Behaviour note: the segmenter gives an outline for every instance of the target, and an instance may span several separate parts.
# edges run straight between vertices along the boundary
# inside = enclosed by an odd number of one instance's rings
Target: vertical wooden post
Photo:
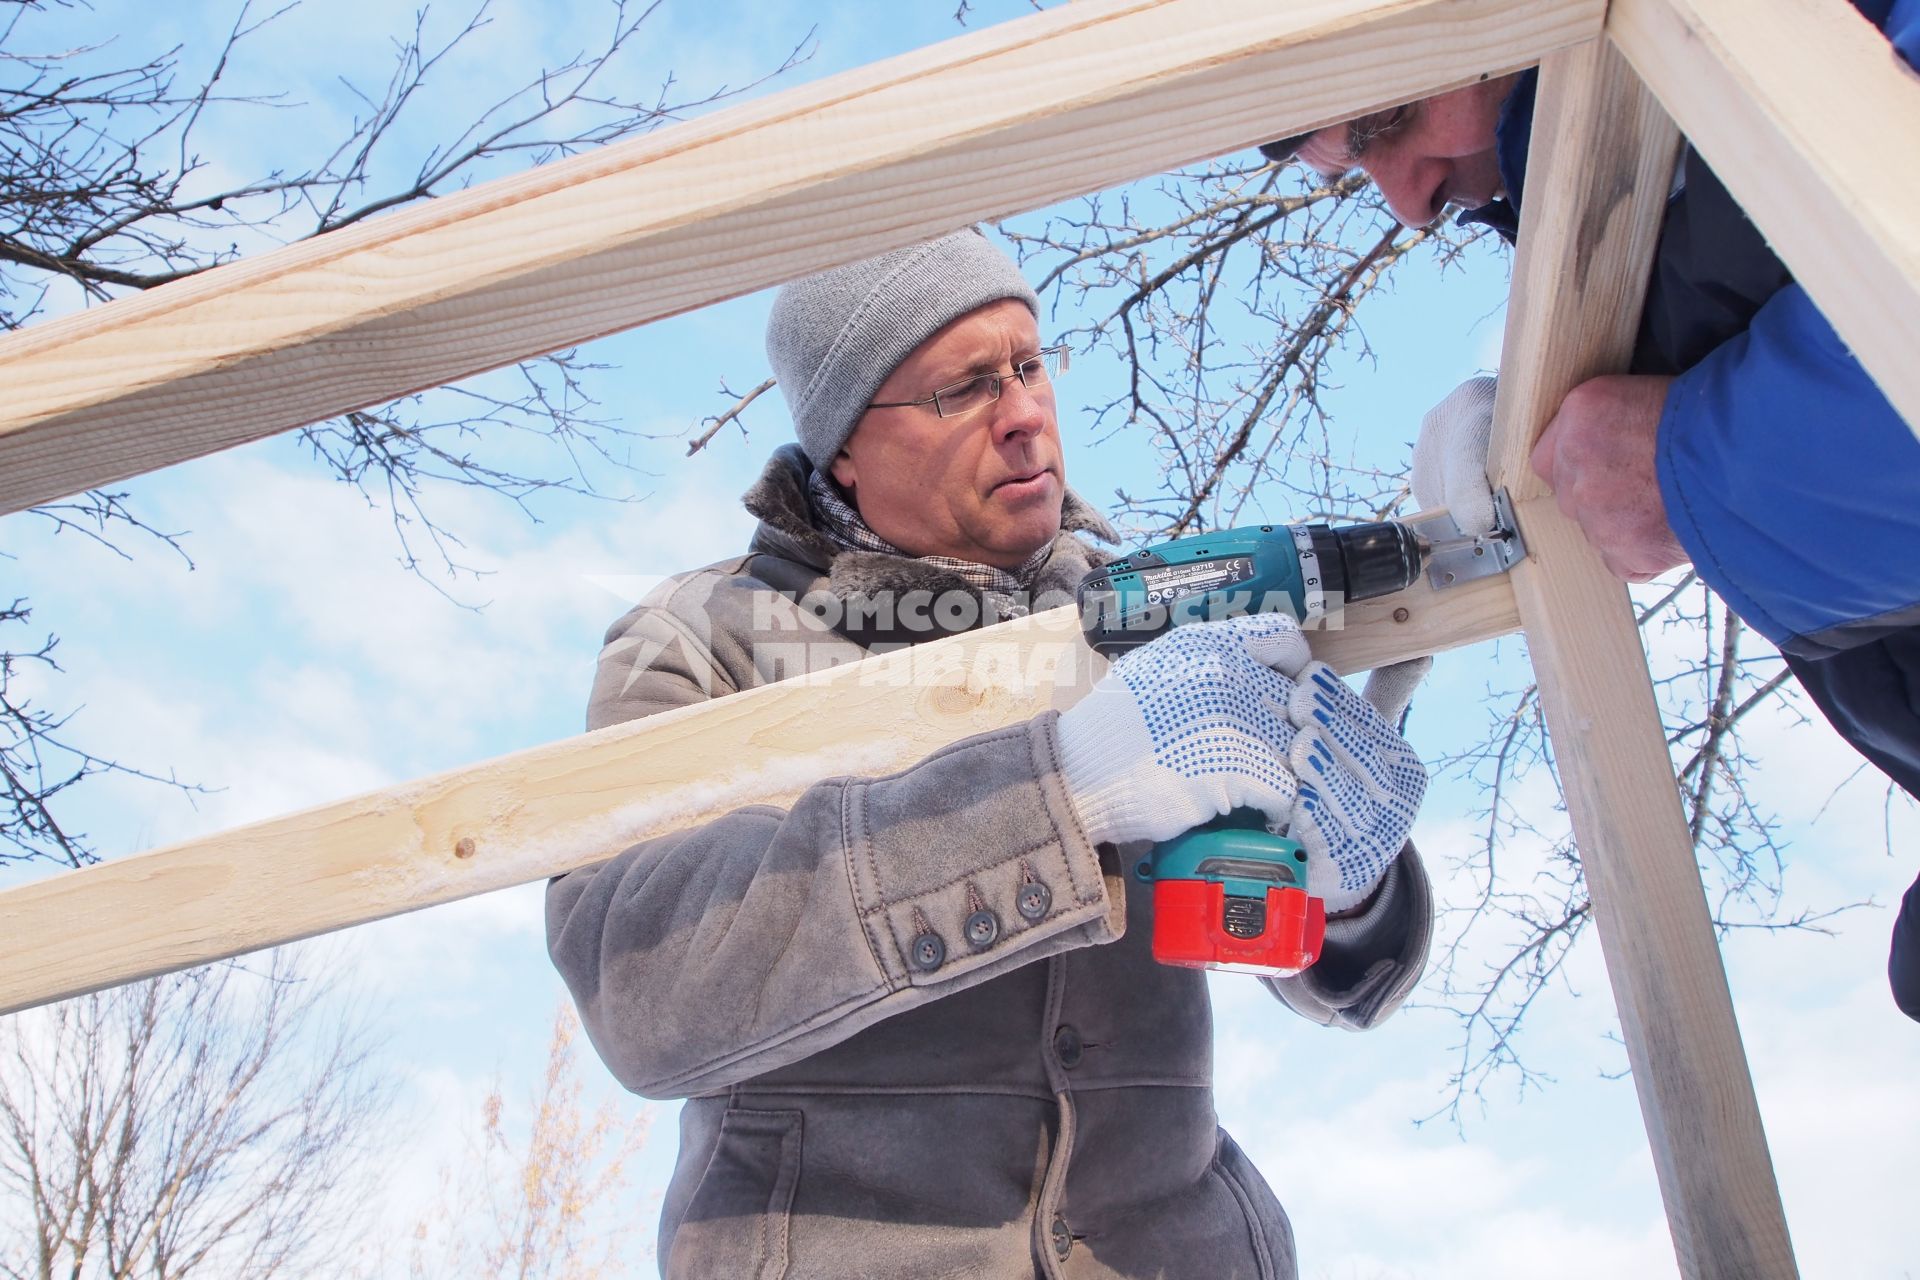
[[[1530,447],[1568,390],[1588,377],[1625,368],[1674,162],[1676,135],[1660,105],[1604,39],[1550,57],[1543,63],[1489,468],[1490,478],[1511,490],[1531,557],[1512,576],[1550,730],[1567,764],[1562,777],[1682,1275],[1730,1280],[1794,1277],[1797,1273],[1757,1106],[1630,602],[1573,525],[1562,516],[1527,463]]]

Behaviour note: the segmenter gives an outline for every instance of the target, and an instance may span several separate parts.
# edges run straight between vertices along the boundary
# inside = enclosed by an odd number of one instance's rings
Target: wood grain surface
[[[452,195],[13,335],[0,344],[0,513],[19,509],[788,280],[974,222],[1034,208],[1534,61],[1543,52],[1597,34],[1604,0],[1083,0]]]
[[[1512,577],[1682,1274],[1692,1280],[1782,1280],[1797,1274],[1773,1168],[1629,596],[1526,465],[1531,446],[1569,388],[1588,377],[1626,367],[1678,142],[1673,125],[1618,53],[1603,41],[1552,56],[1543,64],[1490,458],[1490,476],[1517,496],[1516,517],[1530,553]]]
[[[1068,607],[640,720],[256,824],[82,869],[0,893],[0,1013],[545,877],[609,857],[643,838],[689,827],[753,802],[785,805],[823,777],[881,775],[905,768],[950,742],[1071,705],[1105,667],[1080,637],[1078,612]],[[1496,576],[1437,593],[1426,586],[1347,608],[1340,629],[1310,632],[1315,653],[1345,673],[1510,633],[1518,624],[1508,579]]]

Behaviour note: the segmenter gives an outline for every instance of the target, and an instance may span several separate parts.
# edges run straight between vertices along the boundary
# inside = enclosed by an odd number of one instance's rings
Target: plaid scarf
[[[892,555],[912,559],[950,572],[989,597],[1003,618],[1027,616],[1032,584],[1053,553],[1051,539],[1017,569],[1009,571],[990,565],[944,556],[912,557],[877,534],[823,471],[815,470],[808,476],[807,493],[816,525],[835,545],[845,549]]]

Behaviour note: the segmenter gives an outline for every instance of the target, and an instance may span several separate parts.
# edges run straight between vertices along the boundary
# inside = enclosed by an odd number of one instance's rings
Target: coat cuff
[[[1060,780],[1055,712],[1022,724],[953,743],[899,775],[850,783],[843,795],[843,825],[855,903],[871,951],[892,989],[948,982],[1006,966],[1015,954],[1050,939],[1045,951],[1118,939],[1124,928],[1125,895],[1115,850],[1090,842]]]
[[[1431,943],[1433,911],[1431,887],[1417,852],[1409,842],[1391,864],[1366,912],[1329,922],[1321,959],[1312,967],[1292,977],[1267,980],[1277,995],[1297,1012],[1317,1022],[1353,1030],[1366,1030],[1389,1016],[1405,1000],[1422,975]]]

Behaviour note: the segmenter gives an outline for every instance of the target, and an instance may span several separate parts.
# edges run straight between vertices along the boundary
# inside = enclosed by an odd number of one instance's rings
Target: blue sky
[[[737,551],[752,527],[735,500],[787,425],[775,399],[695,458],[675,439],[641,447],[642,475],[615,480],[633,502],[543,501],[537,525],[483,494],[442,494],[438,509],[488,575],[444,585],[465,609],[400,569],[387,516],[315,470],[288,439],[268,441],[134,481],[129,487],[155,525],[188,531],[194,568],[157,550],[128,563],[20,515],[0,521],[0,569],[61,637],[65,675],[44,686],[51,704],[76,708],[72,732],[99,750],[221,788],[192,805],[153,787],[107,779],[78,799],[73,816],[114,856],[576,733],[601,631],[647,580]],[[1498,1080],[1464,1126],[1414,1122],[1440,1106],[1456,1024],[1439,1008],[1415,1008],[1366,1037],[1324,1031],[1288,1017],[1248,982],[1216,982],[1220,1111],[1290,1206],[1307,1276],[1322,1280],[1674,1275],[1656,1187],[1595,938],[1530,1016],[1527,1053],[1555,1082],[1521,1097]],[[1910,806],[1884,812],[1880,791],[1824,725],[1783,706],[1752,725],[1762,793],[1780,812],[1790,847],[1789,900],[1818,906],[1875,896],[1880,906],[1841,917],[1834,936],[1740,932],[1724,949],[1804,1276],[1903,1277],[1920,1244],[1908,1207],[1920,1164],[1920,1107],[1911,1092],[1920,1034],[1893,1010],[1881,977],[1890,906],[1911,877],[1916,820]],[[391,1230],[430,1194],[492,1078],[529,1088],[559,988],[543,954],[539,890],[529,887],[370,926],[314,947],[380,1009],[410,1123],[385,1166]],[[1368,321],[1375,363],[1353,365],[1327,403],[1361,457],[1389,467],[1404,462],[1421,413],[1460,379],[1497,362],[1505,275],[1497,257],[1444,281],[1405,275]],[[787,5],[669,2],[651,26],[644,62],[694,88],[749,79],[817,24],[820,53],[800,77],[827,73],[957,34],[950,3]],[[766,375],[758,342],[768,298],[761,294],[596,343],[586,354],[622,369],[601,383],[609,413],[639,432],[677,433],[720,406],[719,380],[746,387]],[[339,3],[296,10],[270,29],[249,74],[322,112],[315,134],[352,107],[334,77],[343,67],[377,68],[405,11],[386,4]],[[1485,692],[1524,679],[1524,646],[1511,639],[1444,659],[1415,711],[1412,739],[1431,758],[1476,739],[1495,710]],[[498,64],[565,57],[591,37],[599,10],[500,5],[493,30],[445,83],[448,119],[491,89]],[[118,0],[71,19],[140,49],[181,40],[191,48],[232,20],[228,5],[149,6]],[[1446,897],[1466,892],[1450,861],[1477,838],[1473,788],[1437,780],[1416,833]],[[1123,448],[1073,451],[1075,394],[1093,401],[1112,369],[1078,362],[1062,408],[1072,481],[1097,502],[1150,462]],[[222,169],[239,174],[285,162],[286,130],[239,114],[222,142]],[[662,1107],[632,1194],[649,1216],[672,1157],[671,1107]],[[1010,2],[976,5],[975,26],[1028,11]],[[1691,637],[1655,636],[1656,658],[1675,659]],[[1543,849],[1514,849],[1521,878]],[[1539,777],[1529,803],[1552,807]]]

